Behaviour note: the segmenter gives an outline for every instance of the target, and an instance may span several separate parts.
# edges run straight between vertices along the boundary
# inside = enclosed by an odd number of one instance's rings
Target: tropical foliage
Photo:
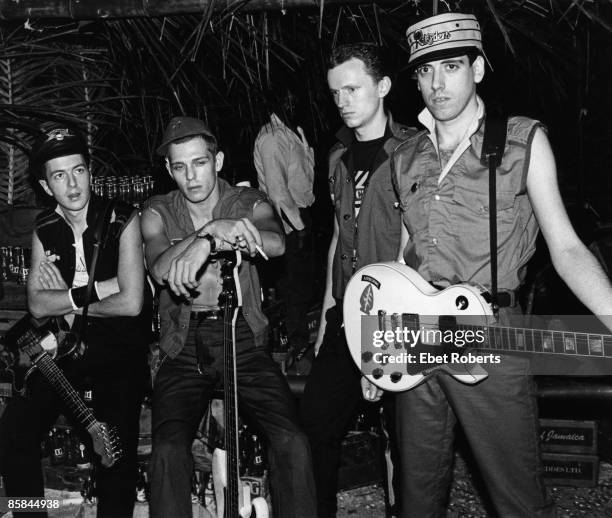
[[[55,21],[3,22],[0,26],[0,201],[11,204],[32,199],[27,180],[27,150],[38,125],[47,119],[77,125],[87,133],[93,153],[94,175],[150,173],[160,166],[154,152],[165,124],[172,115],[184,113],[204,118],[217,131],[236,162],[249,162],[251,141],[266,113],[270,98],[290,86],[307,108],[305,123],[313,141],[322,141],[338,123],[326,91],[324,59],[329,48],[346,41],[367,40],[387,47],[396,69],[401,71],[407,56],[403,35],[408,24],[436,7],[440,10],[465,10],[477,13],[482,21],[488,55],[495,68],[495,80],[486,85],[491,98],[511,110],[559,112],[557,105],[570,106],[576,120],[587,102],[590,77],[589,67],[595,52],[589,41],[604,41],[612,31],[609,6],[594,2],[543,0],[428,2],[413,0],[400,4],[322,5],[317,9],[249,13],[238,10],[210,10],[196,15],[59,23]],[[408,74],[399,74],[392,102],[403,119],[413,119],[418,100]],[[572,131],[578,139],[589,127],[589,111]]]

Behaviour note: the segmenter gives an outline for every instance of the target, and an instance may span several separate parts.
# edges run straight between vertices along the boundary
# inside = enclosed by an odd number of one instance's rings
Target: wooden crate
[[[597,433],[597,424],[595,421],[573,420],[540,419],[540,444],[543,452],[575,453],[594,454],[598,454]]]
[[[542,459],[544,470],[544,479],[546,484],[554,486],[563,485],[581,487],[592,487],[597,484],[599,471],[599,458],[595,455],[585,455],[558,453],[542,453]]]

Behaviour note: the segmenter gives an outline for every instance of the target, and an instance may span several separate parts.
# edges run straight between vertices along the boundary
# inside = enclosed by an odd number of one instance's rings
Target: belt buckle
[[[200,312],[192,311],[191,313],[191,317],[199,321],[206,320],[219,320],[222,314],[220,310],[208,310],[206,311],[198,311]]]
[[[517,303],[516,296],[516,291],[514,290],[508,291],[508,293],[510,298],[510,302],[509,307],[513,308],[515,307]]]

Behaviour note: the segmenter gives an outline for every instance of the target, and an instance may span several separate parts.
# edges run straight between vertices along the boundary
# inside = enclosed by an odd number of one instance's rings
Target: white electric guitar
[[[398,262],[373,263],[357,271],[347,285],[343,305],[345,333],[352,357],[366,378],[382,389],[397,392],[410,389],[421,383],[436,369],[442,369],[465,383],[475,383],[487,377],[486,362],[497,362],[494,355],[481,354],[482,350],[500,353],[558,354],[576,359],[597,358],[612,358],[612,335],[503,326],[496,323],[490,304],[483,296],[484,290],[467,284],[453,285],[441,291],[431,285],[410,267]],[[476,349],[477,357],[471,355],[470,349]]]
[[[239,267],[241,263],[241,254],[237,250],[235,262],[227,260],[222,267],[223,290],[221,296],[223,301],[224,323],[224,434],[225,450],[214,449],[212,461],[213,480],[217,510],[217,518],[268,518],[269,514],[266,500],[260,496],[251,500],[250,485],[242,480],[239,475],[238,413],[237,392],[235,325],[242,302],[242,298],[238,274]]]

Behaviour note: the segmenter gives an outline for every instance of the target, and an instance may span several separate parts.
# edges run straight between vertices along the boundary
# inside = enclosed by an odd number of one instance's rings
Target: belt
[[[223,315],[223,310],[219,309],[214,309],[216,310],[195,311],[190,312],[190,319],[199,321],[204,320],[217,320],[222,319]]]
[[[519,302],[519,289],[513,291],[509,290],[499,290],[497,294],[497,303],[499,308],[508,307],[514,307],[518,306]],[[485,300],[490,303],[492,302],[491,292],[485,292],[481,294]]]
[[[499,307],[517,307],[519,300],[518,294],[518,290],[513,291],[507,290],[502,290],[497,292],[497,302]]]
[[[513,291],[511,290],[498,290],[497,297],[497,302],[499,307],[516,307],[519,303],[519,289]],[[490,292],[485,292],[481,294],[485,300],[490,304],[492,300]],[[434,283],[429,283],[434,287],[441,290],[446,288],[444,286],[440,286]]]

